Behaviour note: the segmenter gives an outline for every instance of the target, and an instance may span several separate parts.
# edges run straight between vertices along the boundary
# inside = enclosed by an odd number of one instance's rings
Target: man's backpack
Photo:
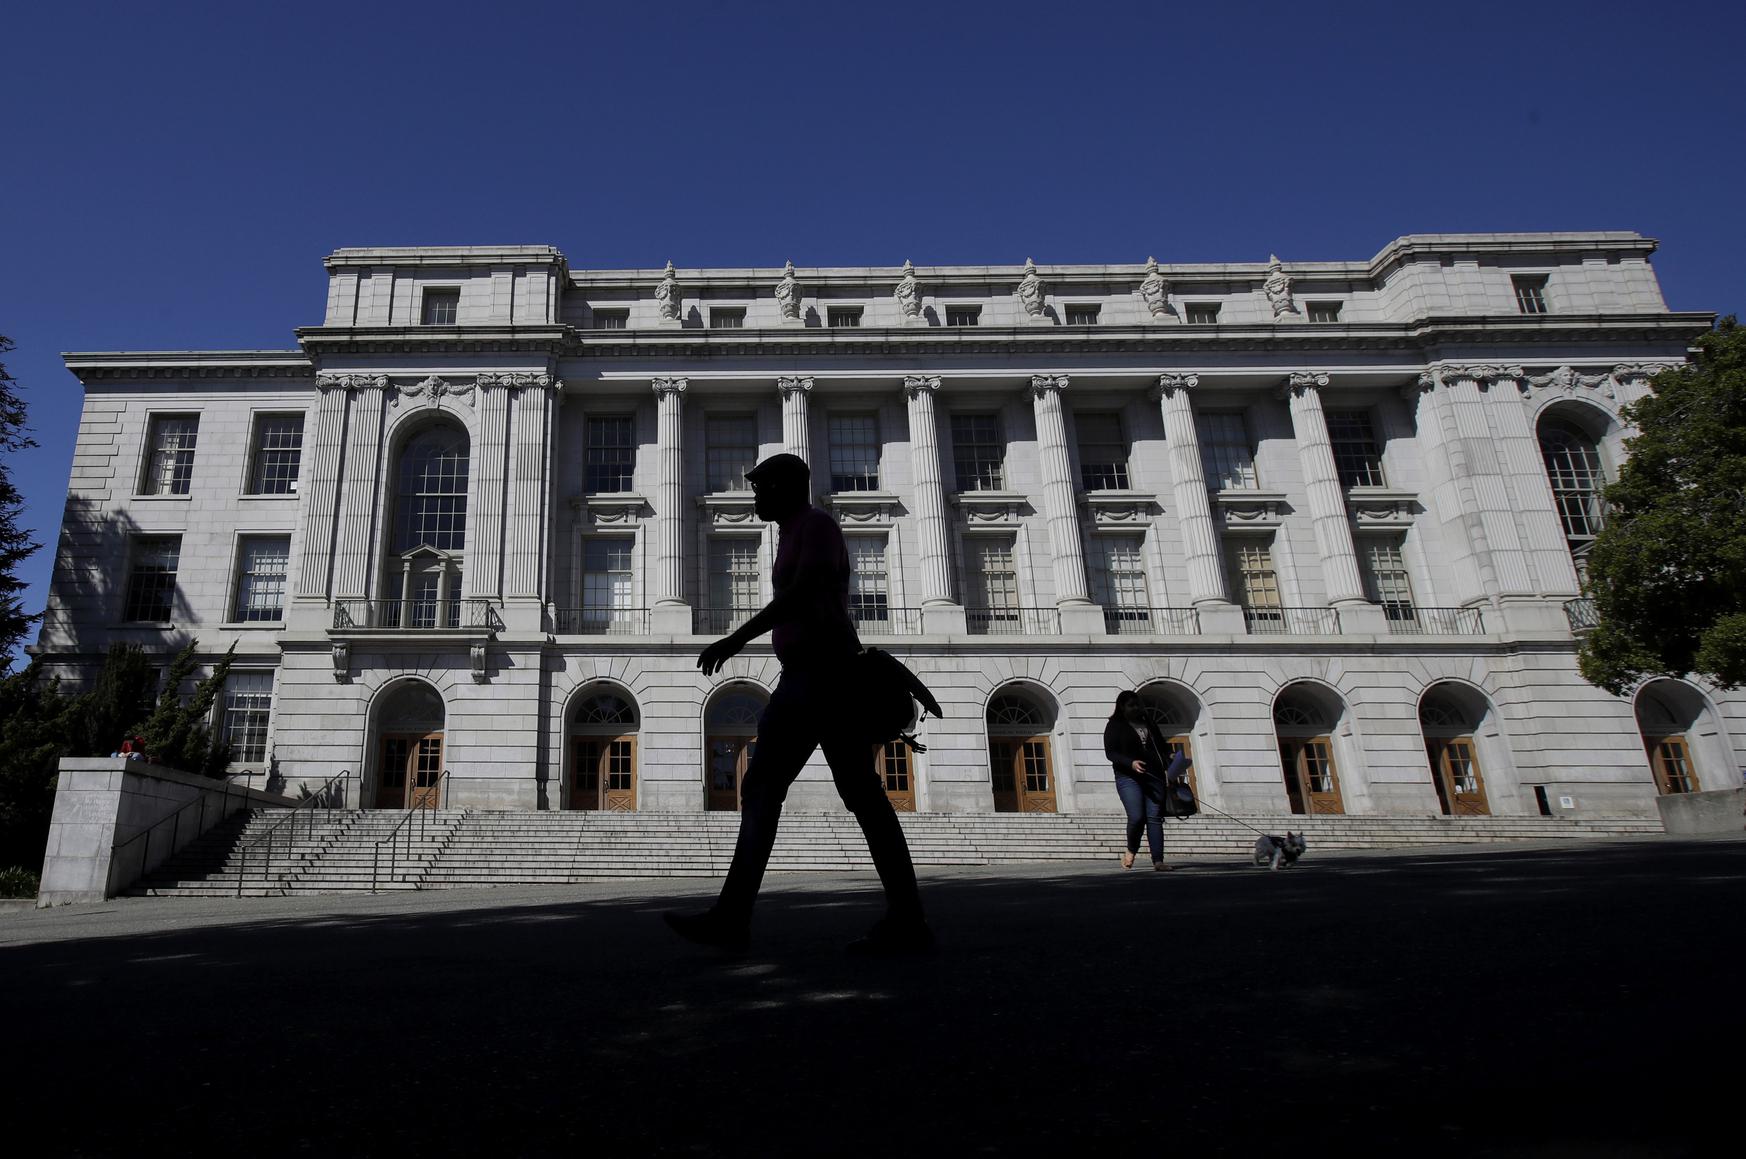
[[[927,747],[917,740],[911,726],[919,723],[918,702],[921,712],[943,718],[943,710],[931,691],[898,659],[880,648],[866,648],[853,659],[853,712],[862,725],[867,742],[882,745],[901,739],[912,751],[925,752]]]

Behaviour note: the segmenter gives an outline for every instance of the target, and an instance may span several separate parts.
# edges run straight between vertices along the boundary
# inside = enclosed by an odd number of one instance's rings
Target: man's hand
[[[711,676],[742,649],[743,644],[736,634],[725,637],[711,644],[704,649],[697,660],[697,665],[705,676]]]
[[[1146,765],[1143,760],[1134,760],[1132,764],[1133,771],[1139,775],[1145,775],[1147,771]]]

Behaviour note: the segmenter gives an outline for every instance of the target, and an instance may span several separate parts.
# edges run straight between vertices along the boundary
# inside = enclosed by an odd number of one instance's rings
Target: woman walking
[[[1127,815],[1126,848],[1122,856],[1123,869],[1131,868],[1138,852],[1140,833],[1144,828],[1155,872],[1175,869],[1163,861],[1162,824],[1168,762],[1164,740],[1147,718],[1145,705],[1136,691],[1119,692],[1104,732],[1104,751],[1113,766],[1117,790]]]

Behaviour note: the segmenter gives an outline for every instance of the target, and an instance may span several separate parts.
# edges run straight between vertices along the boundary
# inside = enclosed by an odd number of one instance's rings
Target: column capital
[[[652,379],[651,385],[654,392],[661,397],[672,395],[681,395],[687,390],[688,380],[684,377],[657,377]]]
[[[1622,383],[1635,380],[1645,380],[1665,371],[1677,369],[1685,364],[1677,362],[1653,362],[1620,364],[1614,367],[1612,374],[1615,379]]]
[[[336,374],[317,374],[316,381],[317,389],[323,393],[338,389],[350,392],[367,389],[387,390],[391,384],[388,375]]]
[[[1314,388],[1323,388],[1330,384],[1330,376],[1324,372],[1291,372],[1280,390],[1280,397],[1295,396],[1301,397],[1304,393]]]
[[[779,391],[784,399],[797,392],[806,393],[812,390],[814,383],[813,376],[785,376],[778,378],[777,383]]]
[[[1069,375],[1032,375],[1030,383],[1030,388],[1035,398],[1039,400],[1050,394],[1057,394],[1067,388],[1069,384]]]
[[[1171,396],[1178,391],[1186,392],[1195,389],[1199,383],[1199,375],[1195,373],[1167,373],[1159,376],[1156,386],[1151,393],[1154,401]]]
[[[1419,376],[1419,389],[1433,389],[1437,386],[1445,386],[1455,381],[1470,380],[1483,387],[1497,382],[1508,381],[1522,382],[1526,376],[1520,365],[1441,363],[1431,366]]]
[[[906,376],[903,380],[903,388],[907,398],[912,399],[923,393],[932,394],[937,392],[941,386],[941,378],[937,376]]]
[[[485,373],[476,376],[476,385],[480,388],[496,387],[509,390],[518,390],[534,387],[547,390],[552,390],[556,381],[546,373],[517,372]]]

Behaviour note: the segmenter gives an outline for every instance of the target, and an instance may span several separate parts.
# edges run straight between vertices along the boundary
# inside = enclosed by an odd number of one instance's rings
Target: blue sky
[[[293,327],[320,320],[326,252],[352,245],[556,243],[576,266],[730,265],[1137,261],[1360,259],[1407,232],[1630,228],[1661,240],[1655,263],[1672,308],[1742,312],[1746,263],[1746,83],[1740,80],[1746,4],[1378,3],[858,3],[387,4],[24,3],[9,8],[0,50],[0,327],[19,347],[4,359],[28,400],[40,448],[9,460],[45,548],[25,566],[34,611],[43,604],[81,399],[61,350],[291,348]]]

